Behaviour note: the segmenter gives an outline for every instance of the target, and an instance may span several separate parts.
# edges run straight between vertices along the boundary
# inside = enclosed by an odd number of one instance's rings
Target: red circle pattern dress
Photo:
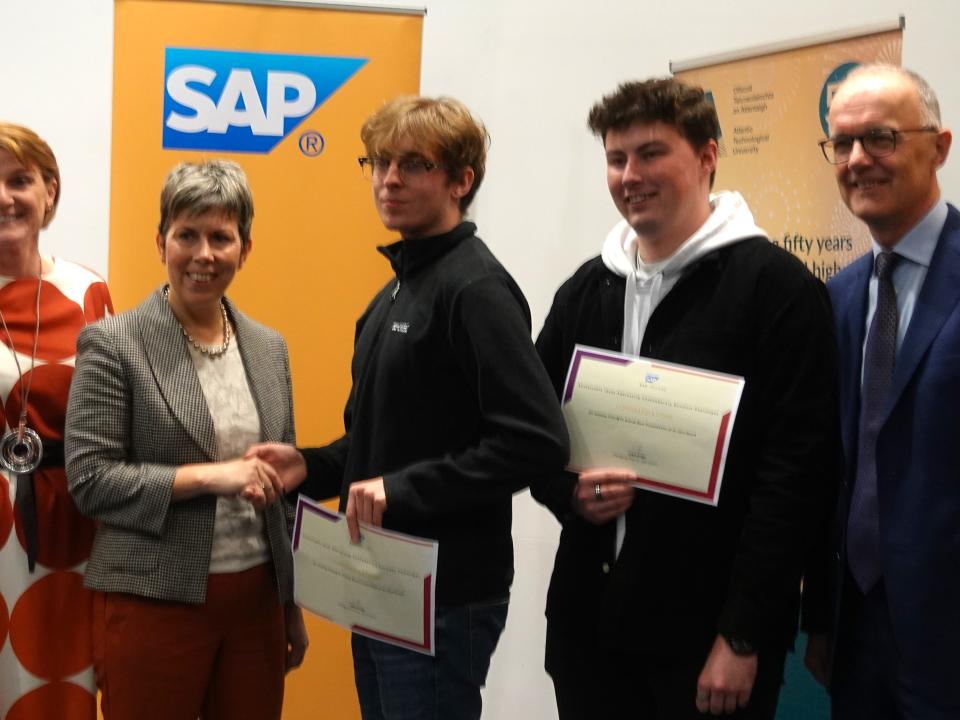
[[[0,720],[55,718],[59,720],[94,720],[96,716],[94,675],[92,665],[92,594],[83,587],[83,573],[95,532],[94,522],[80,515],[69,494],[63,466],[36,469],[33,478],[36,507],[37,549],[35,570],[30,573],[19,511],[14,511],[15,477],[3,469],[0,479]],[[74,367],[77,335],[84,326],[114,312],[106,284],[97,274],[75,263],[53,257],[53,269],[43,277],[40,295],[40,327],[26,422],[45,441],[62,442],[68,394]],[[35,328],[36,278],[0,278],[0,305],[24,375],[21,381],[6,332],[0,327],[0,422],[2,433],[18,425],[22,399],[20,383],[29,380]]]

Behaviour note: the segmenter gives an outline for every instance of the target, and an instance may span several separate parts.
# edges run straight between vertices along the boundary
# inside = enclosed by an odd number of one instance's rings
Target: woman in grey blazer
[[[279,479],[270,466],[256,458],[243,458],[247,446],[259,441],[295,442],[289,366],[285,343],[278,334],[241,314],[223,295],[251,252],[252,198],[242,169],[230,161],[177,165],[163,186],[157,246],[170,281],[135,309],[86,328],[79,337],[76,369],[68,406],[65,454],[70,491],[79,509],[100,523],[84,580],[96,592],[95,665],[106,720],[280,718],[285,670],[300,663],[307,644],[300,611],[292,604],[292,564],[288,510]]]

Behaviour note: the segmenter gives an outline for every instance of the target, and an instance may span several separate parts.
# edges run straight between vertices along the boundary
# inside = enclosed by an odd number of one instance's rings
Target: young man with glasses
[[[633,474],[621,468],[596,468],[530,485],[536,497],[551,509],[563,526],[547,601],[546,667],[553,679],[561,720],[608,718],[692,720],[705,714],[771,720],[776,710],[785,657],[796,633],[803,556],[829,511],[835,449],[835,350],[826,291],[798,260],[771,243],[737,192],[710,192],[717,165],[719,122],[702,89],[669,78],[626,83],[594,105],[587,124],[604,143],[609,193],[623,219],[606,235],[600,255],[586,262],[560,287],[536,345],[559,395],[577,343],[745,377],[746,382],[730,441],[717,507],[633,488]],[[639,429],[637,442],[651,442]]]
[[[871,65],[855,69],[838,88],[829,111],[830,138],[820,143],[828,162],[833,163],[839,190],[847,207],[868,226],[873,240],[871,250],[829,281],[840,350],[840,401],[844,460],[836,546],[823,559],[824,575],[833,579],[833,606],[820,609],[824,632],[810,637],[806,661],[817,679],[830,683],[834,718],[946,720],[960,715],[960,509],[960,213],[942,199],[936,174],[947,159],[953,136],[942,127],[936,94],[920,76],[895,66]]]
[[[299,491],[318,498],[338,493],[354,541],[360,540],[359,521],[439,540],[435,658],[358,635],[352,636],[355,674],[363,719],[477,720],[481,713],[480,691],[505,621],[513,569],[511,526],[513,492],[523,489],[534,475],[561,470],[568,458],[567,436],[559,406],[530,338],[531,322],[527,304],[516,283],[476,235],[476,225],[462,219],[484,176],[487,132],[461,103],[449,98],[399,98],[388,103],[366,120],[361,135],[367,154],[358,161],[372,183],[373,203],[385,227],[400,234],[400,241],[380,248],[397,275],[377,294],[357,324],[352,371],[353,386],[345,410],[345,436],[325,447],[298,451],[280,446],[261,446],[259,452],[277,466],[289,491],[306,478]]]

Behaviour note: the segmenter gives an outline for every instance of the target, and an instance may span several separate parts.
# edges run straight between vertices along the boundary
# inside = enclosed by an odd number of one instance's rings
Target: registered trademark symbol
[[[315,157],[321,154],[324,148],[325,142],[323,137],[319,132],[310,130],[300,135],[299,142],[299,148],[302,153],[309,157]]]

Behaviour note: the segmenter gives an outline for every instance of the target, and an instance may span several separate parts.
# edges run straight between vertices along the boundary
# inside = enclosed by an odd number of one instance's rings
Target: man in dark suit
[[[831,137],[821,143],[826,159],[834,165],[840,193],[850,210],[868,225],[873,241],[871,250],[834,278],[828,286],[834,306],[840,353],[840,398],[844,455],[831,634],[812,635],[806,661],[817,678],[830,683],[835,719],[960,718],[960,452],[958,409],[960,380],[960,213],[942,199],[936,173],[946,160],[951,144],[951,131],[942,128],[936,95],[921,77],[897,67],[874,65],[857,68],[838,89],[828,114]]]

